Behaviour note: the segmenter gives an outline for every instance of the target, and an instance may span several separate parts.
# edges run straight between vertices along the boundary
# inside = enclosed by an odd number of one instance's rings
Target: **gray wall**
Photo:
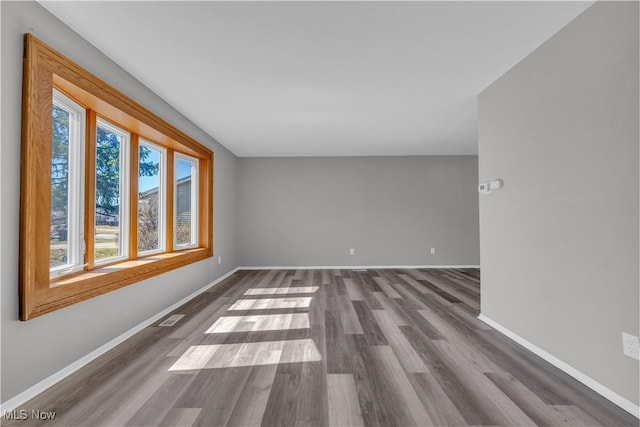
[[[41,380],[54,373],[146,319],[236,267],[236,200],[237,158],[89,44],[35,2],[6,2],[1,2],[2,126],[0,149],[1,179],[1,219],[0,262],[2,342],[1,350],[2,388],[1,400],[6,401]],[[18,269],[19,177],[23,32],[31,32],[36,36],[199,141],[215,151],[215,253],[224,257],[220,266],[211,259],[199,262],[26,322],[18,322]]]
[[[239,259],[242,266],[389,265],[475,265],[479,264],[477,170],[477,156],[426,156],[420,157],[272,158],[240,158],[238,186]],[[431,247],[436,247],[436,255],[428,254]],[[349,256],[349,250],[355,247],[355,256]]]
[[[634,403],[638,404],[638,362],[622,355],[621,334],[624,330],[638,336],[639,314],[638,239],[639,235],[638,64],[638,3],[598,2],[488,88],[479,96],[479,179],[504,178],[504,189],[480,199],[481,270],[482,274],[482,313]]]

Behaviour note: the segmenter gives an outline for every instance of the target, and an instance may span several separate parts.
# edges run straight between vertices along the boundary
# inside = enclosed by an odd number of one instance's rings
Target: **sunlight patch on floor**
[[[290,294],[295,294],[312,293],[316,292],[320,288],[317,286],[307,286],[305,287],[290,287],[268,288],[251,288],[246,291],[243,295],[267,295]]]
[[[322,360],[320,352],[312,339],[301,339],[297,340],[259,342],[192,346],[168,369],[172,371],[224,368],[268,365],[286,363],[314,362]]]
[[[291,297],[287,298],[277,298],[255,299],[242,299],[237,301],[228,309],[229,311],[238,310],[250,310],[273,309],[302,308],[308,308],[310,305],[312,297]]]
[[[257,315],[239,316],[224,316],[219,318],[206,332],[207,334],[237,332],[265,331],[298,329],[306,329],[310,327],[309,315],[306,313],[290,313],[286,314]]]

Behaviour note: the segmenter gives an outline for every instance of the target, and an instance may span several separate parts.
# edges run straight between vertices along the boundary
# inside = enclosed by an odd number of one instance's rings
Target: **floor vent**
[[[182,314],[174,314],[169,317],[159,324],[158,326],[165,327],[169,327],[174,325],[181,319],[186,315]]]

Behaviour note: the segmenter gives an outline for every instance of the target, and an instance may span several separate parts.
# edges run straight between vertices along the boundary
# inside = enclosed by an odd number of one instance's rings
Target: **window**
[[[95,174],[95,196],[94,259],[96,264],[125,258],[127,254],[128,230],[126,219],[128,215],[127,195],[128,191],[128,177],[125,172],[128,168],[129,134],[125,131],[100,119],[97,122],[97,128]]]
[[[84,264],[83,205],[83,154],[85,126],[85,110],[79,105],[55,89],[52,98],[51,121],[51,143],[50,188],[51,199],[50,208],[50,229],[49,236],[50,253],[49,257],[50,277],[53,278],[82,270]]]
[[[213,256],[213,153],[208,149],[30,35],[25,35],[25,46],[21,182],[20,265],[20,319],[26,320],[121,287]]]
[[[197,245],[196,235],[197,227],[197,183],[198,169],[196,160],[184,155],[176,155],[174,200],[175,210],[174,240],[176,248],[192,247]]]
[[[165,160],[166,154],[165,150],[145,141],[140,141],[138,172],[138,254],[148,254],[163,251],[165,246],[164,231],[165,227],[164,223],[165,201],[166,194],[163,181],[166,164]]]

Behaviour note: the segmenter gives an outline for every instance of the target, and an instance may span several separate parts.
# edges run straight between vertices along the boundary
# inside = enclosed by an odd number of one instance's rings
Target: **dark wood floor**
[[[239,272],[174,312],[183,315],[173,326],[152,325],[18,409],[57,411],[55,421],[5,421],[2,425],[95,426],[306,426],[462,426],[471,425],[530,426],[638,426],[638,420],[476,319],[479,308],[479,271],[475,269],[411,270],[304,270]]]

